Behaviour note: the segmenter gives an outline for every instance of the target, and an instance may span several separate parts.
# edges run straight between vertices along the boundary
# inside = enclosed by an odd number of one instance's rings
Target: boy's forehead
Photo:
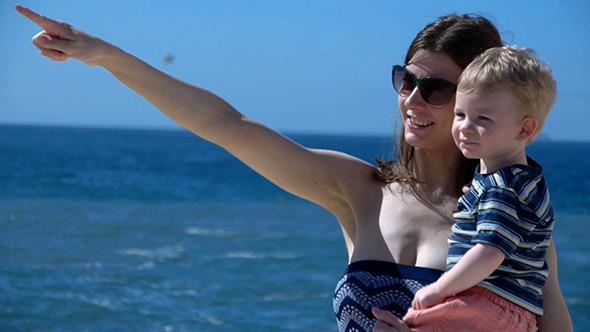
[[[504,88],[497,88],[491,91],[478,91],[474,89],[462,90],[457,91],[456,100],[456,108],[460,108],[464,107],[471,108],[475,108],[483,110],[492,110],[498,108],[520,108],[520,102],[514,95]]]

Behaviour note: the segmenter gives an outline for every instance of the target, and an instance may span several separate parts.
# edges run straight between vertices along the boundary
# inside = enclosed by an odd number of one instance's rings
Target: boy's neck
[[[481,174],[489,174],[494,172],[502,168],[511,166],[516,165],[528,165],[526,153],[524,149],[522,149],[510,154],[503,155],[499,157],[493,158],[484,158],[480,159],[480,170],[479,170]]]

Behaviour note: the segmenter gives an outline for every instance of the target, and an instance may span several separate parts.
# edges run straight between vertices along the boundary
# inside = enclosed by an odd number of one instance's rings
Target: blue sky
[[[440,0],[412,1],[235,0],[201,1],[196,0],[138,1],[112,0],[89,1],[68,0],[23,0],[19,3],[50,17],[62,20],[113,43],[167,73],[217,93],[246,115],[282,132],[391,134],[397,112],[396,95],[390,84],[391,65],[401,63],[410,42],[419,30],[438,17],[452,12],[483,14],[496,24],[505,43],[532,48],[549,64],[558,83],[558,97],[543,130],[543,134],[555,140],[590,140],[590,86],[587,82],[590,60],[590,0],[556,1],[539,0],[515,1]],[[54,63],[40,56],[29,40],[39,29],[16,13],[10,0],[0,3],[0,35],[3,45],[0,57],[0,124],[29,124],[169,128],[178,127],[104,71],[70,60],[65,63]],[[174,54],[174,63],[161,62],[165,54]]]

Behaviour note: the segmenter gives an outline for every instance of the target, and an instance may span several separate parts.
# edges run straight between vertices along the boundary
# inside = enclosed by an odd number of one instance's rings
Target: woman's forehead
[[[463,69],[455,63],[451,58],[444,54],[430,51],[417,51],[406,65],[407,68],[416,75],[416,77],[421,78],[429,76],[432,77],[436,77],[445,79],[451,82],[456,82]]]

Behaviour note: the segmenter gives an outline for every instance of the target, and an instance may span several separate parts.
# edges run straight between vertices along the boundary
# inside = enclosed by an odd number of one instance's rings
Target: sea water
[[[333,291],[347,264],[347,254],[337,220],[325,210],[282,191],[237,161],[225,151],[183,131],[0,126],[0,331],[337,331],[332,309]],[[590,143],[538,141],[527,152],[544,167],[556,216],[554,238],[558,252],[560,284],[576,329],[582,331],[590,330],[590,229]],[[339,150],[371,162],[375,156],[388,157],[392,146],[391,137],[305,135],[288,135],[305,146]]]

